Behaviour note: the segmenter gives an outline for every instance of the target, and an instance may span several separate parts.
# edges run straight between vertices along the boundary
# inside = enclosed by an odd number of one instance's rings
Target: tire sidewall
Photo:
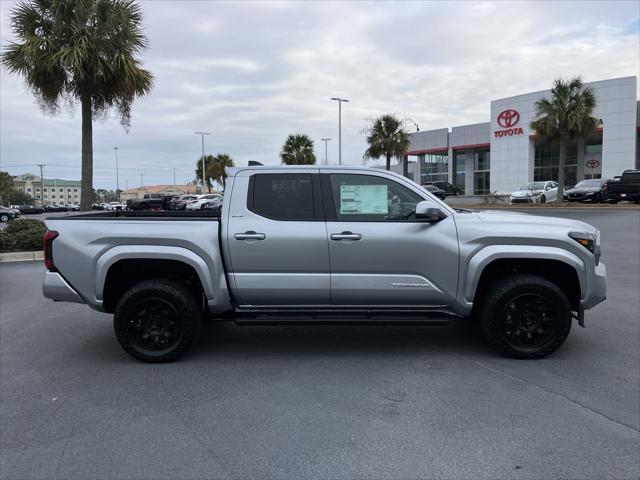
[[[175,282],[158,280],[142,282],[134,286],[125,294],[117,305],[114,317],[114,330],[118,341],[124,350],[135,358],[147,362],[166,362],[174,360],[187,349],[199,332],[201,321],[201,314],[198,303],[193,295],[183,286]],[[171,346],[166,349],[157,351],[147,350],[131,342],[127,333],[127,329],[130,317],[139,303],[150,298],[159,298],[170,303],[178,313],[178,318],[181,323],[179,339]]]
[[[558,349],[565,341],[570,331],[572,323],[571,308],[566,296],[558,287],[542,278],[527,277],[527,281],[518,281],[515,275],[511,280],[510,286],[503,282],[496,290],[496,295],[490,295],[482,308],[482,325],[485,336],[491,345],[510,357],[521,358],[539,358],[547,355]],[[511,344],[506,338],[503,331],[503,325],[505,318],[505,310],[508,304],[516,297],[528,293],[540,294],[548,301],[555,316],[556,328],[552,336],[541,345],[534,347],[524,347]]]

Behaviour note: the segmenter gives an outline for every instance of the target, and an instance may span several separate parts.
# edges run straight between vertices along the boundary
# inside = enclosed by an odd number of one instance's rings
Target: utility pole
[[[331,100],[336,101],[338,102],[339,108],[339,165],[341,165],[341,104],[344,102],[349,102],[349,100],[347,99],[342,98],[338,97],[332,97]]]
[[[41,186],[40,197],[41,205],[44,205],[44,182],[43,167],[47,165],[45,164],[36,164],[40,167],[41,177]]]
[[[328,156],[327,149],[328,141],[331,141],[331,138],[322,138],[321,141],[323,141],[325,145],[325,165],[328,165]]]
[[[173,185],[175,188],[176,182],[176,168],[171,169],[173,170]]]
[[[205,163],[204,136],[206,135],[210,135],[210,133],[206,132],[195,132],[195,134],[197,134],[201,136],[202,144],[202,193],[204,193],[205,183]]]
[[[119,181],[118,159],[118,146],[114,147],[115,156],[116,172],[116,190],[117,198],[118,202],[120,202]]]
[[[145,174],[141,173],[140,175],[141,181],[141,189],[144,189],[143,175]]]

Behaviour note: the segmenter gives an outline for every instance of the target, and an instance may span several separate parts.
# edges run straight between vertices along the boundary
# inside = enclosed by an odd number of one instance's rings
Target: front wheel
[[[485,293],[478,310],[480,323],[486,340],[496,350],[511,358],[532,359],[545,357],[558,349],[565,341],[570,331],[572,320],[570,303],[563,291],[551,282],[540,276],[527,274],[515,274],[504,277],[493,284]]]
[[[544,203],[546,202],[546,198],[543,194],[540,198],[540,203]]]
[[[0,215],[0,222],[2,222],[4,223],[9,221],[9,216],[7,214],[4,214]]]
[[[138,360],[155,363],[174,361],[188,348],[199,331],[202,320],[202,312],[197,298],[182,284],[169,280],[159,279],[140,282],[129,289],[118,303],[114,317],[114,328],[118,341],[124,350]]]

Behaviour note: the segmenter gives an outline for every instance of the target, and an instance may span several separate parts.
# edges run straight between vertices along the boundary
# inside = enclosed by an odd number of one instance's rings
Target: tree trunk
[[[81,210],[91,210],[93,185],[93,159],[92,136],[92,103],[90,97],[84,96],[81,101],[82,119],[82,149],[81,182]]]
[[[388,171],[390,170],[391,162],[391,156],[387,154],[386,157],[386,170]]]
[[[567,153],[567,141],[566,137],[560,137],[559,161],[558,184],[557,197],[557,201],[562,201],[565,181],[565,169]]]

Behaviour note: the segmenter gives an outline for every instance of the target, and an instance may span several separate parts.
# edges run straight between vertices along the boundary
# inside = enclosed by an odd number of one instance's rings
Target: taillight
[[[47,230],[44,235],[42,241],[44,256],[44,260],[45,266],[47,270],[53,272],[57,271],[53,261],[53,251],[52,246],[53,240],[59,236],[59,233],[56,231],[51,231]]]

